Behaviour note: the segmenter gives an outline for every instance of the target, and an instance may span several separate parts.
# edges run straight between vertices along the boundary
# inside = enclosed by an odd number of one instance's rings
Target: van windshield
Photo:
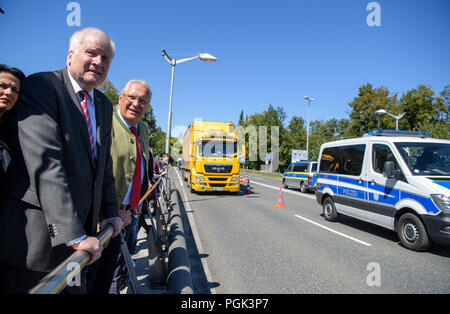
[[[396,146],[406,164],[407,164],[413,175],[441,175],[450,176],[450,144],[442,143],[410,143],[406,142],[404,143],[395,143]]]

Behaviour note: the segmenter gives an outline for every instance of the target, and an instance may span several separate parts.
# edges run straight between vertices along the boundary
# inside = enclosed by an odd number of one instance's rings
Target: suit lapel
[[[91,165],[94,169],[94,162],[90,146],[88,130],[86,124],[86,120],[80,103],[76,95],[72,85],[69,78],[67,68],[63,68],[60,72],[62,74],[61,78],[64,85],[73,104],[77,110],[79,114],[76,120],[78,124],[78,128],[80,131],[83,144],[85,148],[86,153],[88,154]],[[96,119],[97,117],[97,108],[102,106],[97,106],[97,100],[96,103]],[[99,127],[99,120],[97,120],[97,130]]]
[[[97,152],[97,160],[102,160],[106,143],[102,143],[104,139],[107,134],[102,134],[102,130],[104,129],[106,115],[105,110],[106,103],[105,105],[98,94],[101,93],[95,89],[94,89],[95,111],[96,120]]]

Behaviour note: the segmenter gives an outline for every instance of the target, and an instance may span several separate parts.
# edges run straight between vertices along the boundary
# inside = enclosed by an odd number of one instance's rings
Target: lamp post
[[[398,123],[399,119],[400,119],[406,114],[405,112],[399,115],[394,115],[388,112],[384,109],[380,109],[376,111],[376,114],[380,114],[379,115],[383,114],[387,114],[392,117],[396,119],[396,130],[398,130]]]
[[[307,139],[306,148],[307,160],[309,160],[309,137],[310,119],[310,102],[315,100],[313,99],[315,98],[311,98],[307,96],[303,97],[307,100],[308,100],[308,112],[307,129]]]
[[[169,105],[168,122],[166,136],[165,149],[165,153],[169,154],[170,148],[171,125],[172,117],[172,106],[173,92],[174,78],[175,66],[178,64],[189,61],[199,58],[201,61],[208,62],[216,62],[217,58],[207,53],[199,53],[195,56],[187,58],[176,60],[170,57],[164,49],[162,49],[162,56],[171,64],[172,68],[171,78],[170,101]]]

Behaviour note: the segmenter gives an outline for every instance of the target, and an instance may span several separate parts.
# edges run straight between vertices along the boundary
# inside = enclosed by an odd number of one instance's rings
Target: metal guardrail
[[[170,218],[169,245],[168,253],[169,257],[168,269],[167,286],[168,293],[179,294],[193,294],[193,286],[192,277],[188,254],[187,249],[186,240],[180,208],[180,206],[174,206],[171,219]],[[178,205],[174,203],[178,201],[177,193],[171,193],[171,204]]]
[[[30,290],[29,294],[57,294],[61,292],[76,275],[80,272],[82,268],[86,266],[90,259],[90,255],[87,251],[77,250],[51,272],[41,280],[37,286]],[[97,238],[103,247],[106,247],[114,231],[112,225],[109,225],[97,235]],[[73,267],[73,265],[77,265],[80,267]]]
[[[176,190],[171,187],[170,179],[160,177],[156,183],[139,201],[143,202],[151,192],[159,185],[161,189],[158,201],[159,205],[153,218],[149,208],[149,215],[152,222],[149,238],[149,254],[151,250],[157,252],[159,263],[165,264],[164,251],[168,253],[168,271],[165,265],[155,268],[150,266],[150,278],[154,277],[158,277],[162,279],[167,287],[168,293],[193,293],[193,287],[182,220],[179,207],[174,196]],[[33,288],[28,292],[31,294],[57,294],[63,291],[64,289],[81,270],[86,266],[90,259],[90,253],[81,250],[75,252],[40,281],[38,285]],[[114,231],[112,225],[108,225],[96,236],[103,247],[107,246]],[[159,273],[152,274],[152,269],[157,269]],[[165,250],[162,249],[162,245],[166,245]],[[157,249],[153,250],[152,245]]]

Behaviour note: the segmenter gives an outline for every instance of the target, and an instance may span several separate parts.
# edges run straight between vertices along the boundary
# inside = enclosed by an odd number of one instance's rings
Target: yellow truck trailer
[[[238,192],[240,188],[240,179],[239,175],[240,169],[239,156],[246,156],[239,144],[238,138],[233,123],[209,122],[196,121],[190,124],[183,138],[183,159],[181,168],[183,172],[184,179],[188,182],[188,186],[191,192],[220,191]]]

